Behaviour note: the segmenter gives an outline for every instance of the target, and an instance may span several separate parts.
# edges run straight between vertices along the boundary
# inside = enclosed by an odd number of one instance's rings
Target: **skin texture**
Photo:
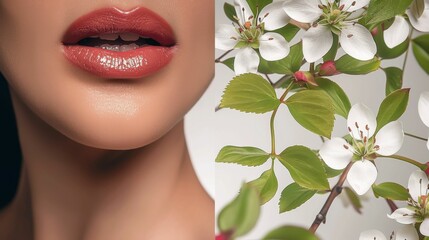
[[[118,239],[187,239],[214,239],[213,203],[199,183],[191,166],[183,129],[183,117],[205,90],[213,75],[213,0],[132,0],[128,1],[112,0],[42,0],[38,1],[18,0],[0,0],[0,70],[8,81],[16,114],[24,163],[17,195],[9,207],[0,212],[0,239],[65,239],[113,240]],[[61,39],[68,26],[79,17],[94,10],[113,6],[125,10],[141,6],[151,9],[165,19],[171,26],[176,35],[177,51],[171,62],[163,69],[155,74],[140,80],[103,79],[77,68],[66,60],[61,51]]]

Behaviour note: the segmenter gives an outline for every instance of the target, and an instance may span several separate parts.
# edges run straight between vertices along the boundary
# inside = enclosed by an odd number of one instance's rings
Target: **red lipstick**
[[[108,8],[97,10],[81,17],[71,24],[63,38],[63,49],[65,57],[73,64],[82,69],[103,78],[116,79],[120,79],[141,78],[156,73],[170,62],[174,54],[175,44],[174,34],[169,24],[161,17],[152,11],[143,7],[139,7],[129,11],[123,11],[116,8]]]

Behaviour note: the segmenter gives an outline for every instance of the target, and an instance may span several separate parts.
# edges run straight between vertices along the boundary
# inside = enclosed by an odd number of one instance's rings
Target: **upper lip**
[[[117,8],[104,8],[81,17],[72,23],[65,33],[62,41],[64,45],[74,45],[83,39],[108,33],[114,33],[118,34],[123,33],[133,33],[141,36],[145,38],[150,38],[157,42],[162,46],[169,47],[175,45],[175,37],[172,29],[168,23],[162,18],[150,11],[147,11],[143,8],[138,8],[128,11],[124,11]]]

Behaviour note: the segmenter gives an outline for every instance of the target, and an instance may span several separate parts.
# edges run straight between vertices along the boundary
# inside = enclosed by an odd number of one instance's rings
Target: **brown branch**
[[[397,206],[392,200],[389,199],[385,199],[388,205],[389,206],[392,213],[399,208]]]
[[[326,219],[326,216],[335,198],[340,194],[341,194],[343,187],[343,185],[347,177],[347,175],[350,169],[354,162],[350,162],[345,169],[341,175],[337,183],[332,189],[329,196],[328,197],[320,212],[318,213],[309,230],[314,233],[316,232],[321,223],[325,223]]]
[[[220,63],[223,61],[221,61],[223,57],[224,57],[230,53],[233,49],[227,51],[226,52],[216,59],[215,58],[215,63]]]

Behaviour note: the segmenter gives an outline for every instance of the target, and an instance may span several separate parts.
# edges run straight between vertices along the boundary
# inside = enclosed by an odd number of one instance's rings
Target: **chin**
[[[95,110],[90,107],[86,109],[75,109],[79,111],[74,114],[73,108],[65,114],[56,114],[61,117],[54,119],[46,119],[49,125],[68,138],[75,142],[92,148],[114,150],[129,150],[144,147],[158,140],[178,124],[183,117],[184,113],[161,111],[156,111],[142,107],[130,112],[124,112],[127,108],[119,106],[123,111],[114,111],[114,109],[103,109],[104,111],[97,109]],[[78,117],[72,118],[73,115]],[[114,108],[114,105],[109,106]]]

